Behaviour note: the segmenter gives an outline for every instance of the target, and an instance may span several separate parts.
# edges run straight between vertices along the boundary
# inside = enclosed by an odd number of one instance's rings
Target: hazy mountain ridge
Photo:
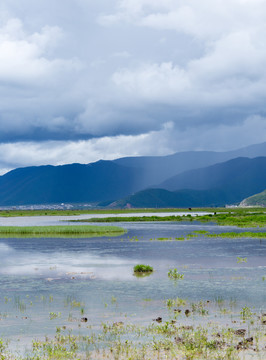
[[[194,151],[180,152],[166,156],[155,156],[133,157],[126,157],[114,160],[115,163],[124,166],[142,169],[143,183],[144,186],[148,187],[152,185],[155,187],[159,184],[174,176],[189,170],[202,168],[219,163],[220,163],[239,157],[246,157],[253,158],[261,156],[266,156],[266,141],[265,143],[253,145],[232,151],[225,152],[203,151]]]
[[[158,185],[157,188],[161,188],[173,191],[181,189],[188,189],[201,190],[213,188],[218,188],[221,186],[230,186],[233,180],[242,183],[242,186],[246,186],[245,184],[252,185],[248,182],[250,177],[252,182],[254,182],[254,174],[256,174],[256,178],[263,186],[265,179],[262,169],[264,169],[266,157],[257,157],[253,159],[241,157],[207,167],[184,172],[173,177]],[[245,177],[246,182],[241,181]]]
[[[155,184],[161,184],[155,187],[173,191],[182,190],[180,194],[164,193],[163,203],[173,201],[167,200],[170,196],[177,201],[178,197],[182,203],[193,202],[200,202],[203,207],[205,202],[220,203],[222,198],[227,201],[240,201],[247,197],[265,189],[265,180],[257,173],[256,168],[264,169],[265,164],[259,162],[263,160],[247,159],[230,160],[226,163],[222,163],[221,158],[250,152],[250,158],[257,154],[266,156],[266,142],[246,148],[227,153],[205,152],[191,152],[179,153],[163,157],[154,157],[124,158],[111,161],[100,161],[86,165],[78,164],[73,164],[58,166],[43,166],[20,168],[11,171],[4,175],[0,176],[0,205],[48,204],[65,203],[106,203],[126,198],[137,192],[150,188]],[[225,195],[230,191],[236,194],[235,198]],[[213,189],[207,194],[197,192]],[[217,162],[208,167],[203,164]],[[164,178],[170,173],[176,176]],[[157,179],[164,179],[163,183],[158,182]],[[239,190],[235,184],[241,184]],[[157,203],[161,199],[157,194]],[[257,179],[253,178],[256,172]]]

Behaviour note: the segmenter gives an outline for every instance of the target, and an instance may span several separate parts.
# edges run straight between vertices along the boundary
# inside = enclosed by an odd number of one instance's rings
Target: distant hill
[[[60,166],[47,166],[20,168],[12,171],[0,177],[0,205],[38,204],[61,203],[63,202],[74,203],[96,202],[108,200],[115,200],[141,189],[142,185],[139,181],[140,170],[120,166],[110,161],[101,161],[87,165],[75,164]]]
[[[204,206],[223,206],[227,204],[237,204],[247,197],[264,189],[266,182],[266,156],[253,159],[243,158],[239,158],[223,163],[204,168],[183,173],[175,177],[164,183],[171,188],[175,188],[175,192],[160,188],[144,190],[126,198],[114,204],[122,207],[126,206],[139,207],[181,207]]]
[[[240,206],[261,206],[266,207],[266,190],[264,190],[264,191],[258,194],[256,194],[243,200],[240,204]]]
[[[205,151],[191,151],[181,152],[166,156],[152,156],[126,157],[112,161],[117,164],[137,169],[141,169],[140,176],[142,176],[142,182],[144,187],[148,187],[152,186],[157,187],[161,183],[174,176],[189,170],[202,168],[239,157],[244,157],[253,158],[261,156],[266,156],[266,143],[248,146],[244,148],[232,151],[225,152]]]
[[[266,182],[266,157],[258,157],[253,159],[245,158],[238,158],[222,163],[199,169],[187,171],[173,177],[158,185],[157,188],[161,188],[173,191],[181,189],[185,189],[204,190],[213,188],[228,187],[234,187],[239,194],[241,194],[247,191],[251,191],[251,195],[257,191],[252,192],[254,188],[264,190]]]
[[[109,205],[111,207],[126,208],[124,207],[143,208],[166,208],[177,207],[186,208],[190,207],[223,206],[228,203],[231,203],[231,197],[222,190],[181,190],[174,192],[162,189],[148,189],[136,193],[123,199],[113,203]]]
[[[203,168],[217,163],[221,163],[238,157],[244,157],[253,158],[262,156],[266,156],[266,141],[265,143],[250,146],[237,150],[226,152],[202,151],[197,151],[181,152],[166,156],[127,157],[118,159],[113,161],[116,164],[137,169],[141,169],[140,175],[142,178],[143,187],[150,187],[152,184],[155,188],[162,182],[174,176],[189,170]]]

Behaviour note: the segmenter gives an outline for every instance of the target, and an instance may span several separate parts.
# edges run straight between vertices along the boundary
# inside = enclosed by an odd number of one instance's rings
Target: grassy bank
[[[220,225],[232,226],[245,227],[266,227],[266,211],[261,210],[263,209],[257,210],[246,209],[242,209],[237,211],[230,211],[227,213],[218,213],[211,215],[206,215],[197,217],[197,221],[198,220],[202,222],[208,222],[212,221]]]
[[[33,210],[0,210],[0,216],[5,217],[30,216],[70,216],[88,214],[110,214],[133,213],[146,213],[150,212],[154,213],[165,212],[165,213],[170,212],[184,212],[188,211],[199,212],[228,212],[228,209],[224,208],[194,208],[190,210],[186,208],[146,208],[142,209],[138,208],[132,208],[130,209],[100,209],[68,210],[51,209]],[[232,212],[238,211],[238,209],[233,208],[229,210]],[[261,211],[261,208],[253,208],[254,211],[258,210]]]
[[[152,216],[131,216],[123,217],[117,216],[113,217],[97,218],[87,219],[77,220],[73,220],[73,222],[87,222],[102,223],[129,222],[148,222],[169,221],[182,221],[187,217],[171,215],[169,216],[162,216],[164,217],[154,215]]]
[[[124,234],[125,230],[119,227],[111,226],[97,226],[86,225],[82,226],[34,226],[30,227],[8,226],[0,226],[0,237],[23,236],[31,237],[40,236],[58,237],[63,236],[77,237],[84,236],[88,237],[101,236],[112,236]]]
[[[131,213],[135,213],[158,212],[183,212],[189,209],[173,208],[162,209],[160,208],[148,208],[146,209],[95,209],[89,210],[91,209],[77,210],[51,210],[47,209],[39,210],[0,210],[0,216],[5,217],[30,216],[70,216],[88,214],[110,214]],[[208,211],[208,209],[197,209],[200,211]]]
[[[173,221],[199,221],[203,223],[213,222],[219,225],[224,226],[252,227],[266,227],[266,212],[261,209],[237,209],[239,210],[218,212],[216,210],[213,214],[205,215],[192,216],[189,214],[185,216],[172,215],[168,216],[143,216],[121,217],[91,218],[93,219],[76,220],[79,222],[104,222],[104,223],[108,222],[112,223],[117,222],[134,222]]]

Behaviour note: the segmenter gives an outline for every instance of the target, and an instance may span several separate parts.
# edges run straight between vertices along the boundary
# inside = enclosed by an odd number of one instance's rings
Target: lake
[[[165,318],[169,316],[166,304],[167,299],[180,298],[193,302],[201,301],[232,303],[236,311],[247,305],[257,312],[265,311],[266,289],[266,250],[266,241],[255,239],[230,239],[208,238],[203,235],[183,241],[175,240],[194,231],[203,230],[213,232],[244,231],[233,227],[222,227],[212,224],[201,224],[194,222],[173,222],[131,223],[125,222],[117,225],[127,229],[127,233],[119,237],[78,239],[66,238],[53,239],[45,238],[30,239],[24,238],[14,238],[0,239],[0,288],[1,292],[0,305],[0,337],[10,338],[12,347],[19,350],[28,345],[33,338],[53,334],[57,326],[65,326],[79,332],[86,332],[89,324],[99,328],[103,322],[129,321],[138,324],[149,324],[158,316]],[[12,225],[58,225],[63,218],[59,217],[39,218],[1,218],[0,224]],[[133,267],[137,264],[148,264],[154,267],[154,273],[147,277],[139,278],[133,275]],[[168,278],[168,270],[174,268],[184,275],[184,279],[175,281]],[[87,324],[79,324],[82,317],[88,318]],[[247,259],[239,264],[238,258]],[[187,319],[188,324],[193,320]],[[85,218],[81,216],[74,218]]]

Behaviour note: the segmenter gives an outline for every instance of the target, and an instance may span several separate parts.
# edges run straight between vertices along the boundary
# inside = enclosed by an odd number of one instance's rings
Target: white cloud
[[[113,80],[116,86],[121,88],[131,96],[144,99],[148,101],[156,101],[167,104],[199,106],[205,105],[210,106],[251,105],[258,102],[258,98],[263,98],[266,93],[266,70],[265,66],[266,60],[266,45],[262,38],[262,34],[243,31],[230,34],[216,41],[202,57],[189,61],[183,68],[171,62],[165,63],[144,64],[134,69],[124,69],[120,70],[113,75]]]
[[[266,0],[216,0],[215,3],[211,0],[204,0],[200,1],[196,0],[118,0],[117,11],[111,14],[103,16],[99,19],[103,22],[106,21],[106,25],[110,25],[115,22],[124,21],[131,22],[140,26],[145,26],[162,30],[174,30],[180,32],[184,32],[198,38],[213,39],[238,30],[264,26],[265,21],[264,12],[266,8]]]
[[[122,87],[125,91],[138,97],[142,97],[148,100],[157,101],[163,101],[169,103],[174,103],[178,102],[177,96],[181,93],[185,93],[190,87],[190,81],[184,69],[175,66],[171,63],[163,63],[161,64],[147,64],[138,69],[132,71],[125,69],[118,72],[113,75],[113,81],[118,87]]]
[[[162,154],[180,150],[212,147],[218,149],[233,147],[224,138],[234,142],[232,134],[237,137],[240,146],[263,140],[262,135],[265,110],[266,80],[266,27],[265,22],[266,0],[191,0],[101,0],[94,2],[83,0],[72,2],[47,0],[40,2],[25,0],[21,6],[21,0],[3,0],[0,6],[0,139],[7,143],[1,145],[0,162],[5,169],[21,165],[48,163],[89,162],[101,158],[140,154]],[[165,123],[172,123],[171,130],[165,128]],[[77,141],[94,136],[98,138],[85,141]],[[250,139],[243,132],[250,134]],[[63,141],[50,142],[55,139]]]
[[[22,22],[18,19],[10,19],[0,29],[0,81],[8,83],[26,85],[30,83],[37,86],[46,82],[53,77],[59,78],[57,74],[78,68],[79,64],[72,60],[55,59],[50,59],[44,55],[51,47],[55,45],[62,35],[62,31],[57,27],[52,27],[46,26],[39,32],[31,34],[27,34],[24,30]]]
[[[85,164],[99,160],[99,159],[108,160],[119,158],[125,156],[154,155],[165,155],[170,153],[171,149],[167,143],[167,137],[172,125],[166,124],[160,131],[151,133],[133,136],[132,135],[126,136],[102,137],[84,141],[64,141],[34,142],[23,142],[0,144],[0,152],[5,163],[0,164],[0,174],[17,167],[44,165],[59,165],[71,163],[83,163]],[[150,145],[156,140],[156,148]]]
[[[264,15],[266,11],[266,0],[219,0],[214,3],[210,0],[171,1],[159,0],[155,1],[145,0],[122,0],[118,2],[117,12],[110,15],[112,20],[118,22],[125,21],[143,28],[147,27],[163,31],[172,30],[179,34],[188,34],[202,44],[203,51],[190,59],[184,64],[180,65],[180,60],[176,57],[170,61],[158,62],[151,61],[123,68],[116,71],[113,76],[113,80],[118,89],[140,100],[153,101],[181,106],[190,104],[191,107],[204,105],[211,106],[237,106],[257,103],[258,98],[264,98],[266,90],[265,85],[266,69],[264,65],[266,61],[266,46],[265,42],[266,30]],[[172,45],[178,48],[178,43]]]
[[[97,138],[85,141],[62,141],[36,142],[0,144],[0,152],[5,162],[0,163],[0,175],[17,167],[45,165],[60,165],[72,163],[81,163],[85,164],[97,161],[100,159],[106,160],[110,160],[126,156],[138,156],[142,155],[153,156],[167,155],[174,152],[194,150],[214,150],[218,151],[231,150],[243,147],[245,145],[249,145],[265,141],[266,125],[266,119],[259,116],[251,116],[242,123],[213,126],[208,126],[204,124],[197,127],[187,127],[181,131],[175,128],[173,123],[165,123],[161,130],[134,136],[118,136]]]

